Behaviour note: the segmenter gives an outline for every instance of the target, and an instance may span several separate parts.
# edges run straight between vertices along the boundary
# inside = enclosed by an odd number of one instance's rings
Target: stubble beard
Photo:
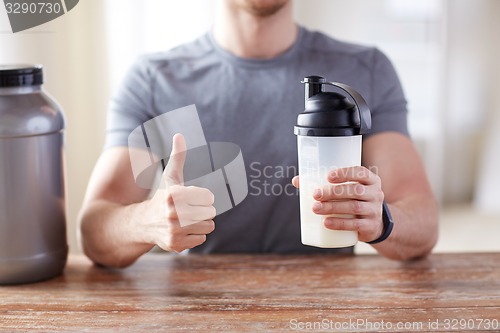
[[[281,10],[290,0],[243,0],[242,7],[250,13],[256,16],[264,18],[271,16],[275,14]]]

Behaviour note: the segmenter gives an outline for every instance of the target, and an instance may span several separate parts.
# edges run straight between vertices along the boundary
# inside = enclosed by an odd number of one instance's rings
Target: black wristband
[[[387,239],[391,233],[394,225],[391,214],[387,205],[385,201],[383,203],[382,219],[383,221],[383,231],[381,236],[373,241],[367,242],[369,244],[376,244],[381,242]]]

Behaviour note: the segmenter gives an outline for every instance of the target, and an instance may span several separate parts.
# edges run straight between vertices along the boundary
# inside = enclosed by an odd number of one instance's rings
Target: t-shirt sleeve
[[[407,104],[401,84],[397,74],[390,60],[379,50],[375,48],[373,56],[371,91],[372,100],[370,107],[372,114],[372,124],[371,135],[382,132],[393,131],[409,136],[407,125]]]
[[[107,113],[106,137],[105,142],[104,149],[119,146],[128,146],[128,138],[130,133],[137,127],[149,120],[152,108],[152,89],[152,71],[145,58],[139,58],[128,71],[124,79],[119,88],[113,96],[110,102]]]

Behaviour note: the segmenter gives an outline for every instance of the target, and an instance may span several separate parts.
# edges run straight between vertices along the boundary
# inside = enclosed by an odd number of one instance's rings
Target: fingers
[[[326,228],[334,230],[343,230],[358,231],[358,236],[360,241],[369,241],[375,239],[379,237],[382,231],[382,227],[380,223],[376,223],[371,219],[338,218],[332,217],[328,217],[324,219],[324,224]]]
[[[212,206],[183,206],[176,209],[177,214],[177,218],[179,222],[182,227],[196,223],[202,221],[209,220],[213,219],[216,215],[216,209]]]
[[[383,201],[384,195],[380,187],[376,185],[367,186],[357,183],[346,183],[333,185],[335,184],[326,185],[320,188],[316,189],[313,193],[313,197],[315,200],[322,201],[342,200],[351,199],[362,201]]]
[[[294,187],[299,188],[299,176],[296,176],[292,178],[292,183]]]
[[[380,184],[380,178],[374,173],[365,167],[361,166],[354,166],[356,167],[340,168],[333,170],[328,173],[327,180],[331,183],[356,182],[361,184],[368,185]]]
[[[184,249],[190,249],[202,244],[203,243],[206,241],[206,235],[190,235],[184,239]]]
[[[367,217],[370,218],[377,218],[381,217],[382,213],[382,208],[371,203],[363,201],[355,200],[349,200],[345,201],[339,201],[315,202],[312,209],[315,214],[321,215],[344,214]]]
[[[184,180],[183,175],[183,170],[186,157],[186,144],[183,135],[178,133],[173,136],[172,150],[166,167],[164,171],[163,176],[168,186],[180,184],[183,184]]]
[[[379,201],[383,200],[383,194],[381,188],[381,182],[380,177],[364,167],[360,166],[353,167],[336,169],[329,172],[327,179],[330,184],[324,186],[315,190],[313,194],[314,199],[321,201],[341,200],[350,199],[354,199],[362,201]]]
[[[182,227],[201,221],[213,219],[216,215],[216,211],[213,205],[215,199],[213,193],[209,190],[205,188],[195,187],[194,186],[186,187],[178,185],[174,185],[169,188],[167,198],[168,218],[172,220],[177,220]]]
[[[163,243],[157,244],[163,249],[167,251],[171,251],[179,253],[187,249],[190,249],[202,244],[206,241],[206,234],[195,234],[193,235],[189,235],[181,237],[173,237],[171,241],[167,243]]]
[[[182,232],[187,235],[206,235],[214,231],[215,229],[215,224],[213,220],[204,220],[206,221],[201,221],[184,227],[182,228]]]
[[[180,252],[197,246],[206,241],[206,235],[214,231],[215,227],[215,224],[213,220],[202,221],[183,227],[180,226],[178,221],[174,220],[170,220],[167,224],[162,226],[158,229],[159,239],[154,243],[166,251]]]
[[[204,188],[193,186],[183,187],[185,186],[172,186],[169,190],[170,195],[169,198],[173,204],[184,204],[194,206],[211,206],[214,204],[215,200],[214,194],[206,188]]]
[[[180,252],[184,250],[193,248],[205,242],[206,240],[206,235],[214,231],[215,227],[215,224],[213,220],[203,221],[192,224],[181,228],[175,233],[171,239],[170,249],[176,252]]]

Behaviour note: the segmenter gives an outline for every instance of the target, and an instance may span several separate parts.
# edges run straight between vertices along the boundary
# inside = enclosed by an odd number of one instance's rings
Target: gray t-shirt
[[[108,114],[106,147],[127,146],[129,133],[148,120],[169,111],[192,104],[196,105],[207,141],[228,141],[239,145],[243,154],[249,185],[249,194],[241,204],[215,218],[216,230],[208,236],[205,243],[191,250],[195,252],[313,253],[318,252],[352,252],[352,248],[342,249],[323,249],[301,245],[300,237],[299,204],[298,193],[289,182],[297,172],[297,155],[296,136],[292,133],[297,116],[304,108],[304,87],[300,82],[305,76],[320,75],[328,80],[347,84],[359,91],[366,100],[372,112],[372,134],[393,130],[408,135],[406,101],[395,70],[386,56],[375,48],[356,45],[339,41],[301,27],[295,44],[283,54],[270,60],[243,59],[230,54],[217,45],[210,33],[167,52],[141,57],[129,71],[121,87],[112,100]]]

